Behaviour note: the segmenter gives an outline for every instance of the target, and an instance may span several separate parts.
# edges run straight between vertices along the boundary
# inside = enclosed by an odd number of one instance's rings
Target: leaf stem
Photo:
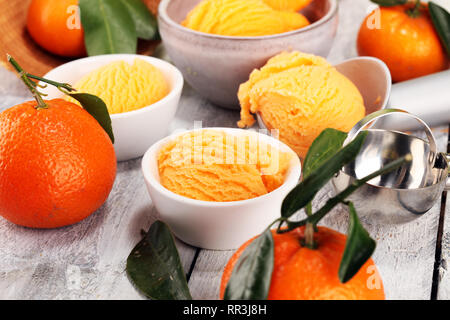
[[[314,224],[307,222],[309,223],[306,223],[304,238],[301,245],[312,250],[313,250],[317,249],[317,244],[314,238],[315,231]]]
[[[315,227],[313,224],[309,223],[306,224],[304,240],[303,238],[302,245],[303,246],[313,250],[317,248],[317,244],[314,239]],[[312,215],[312,204],[311,202],[306,205],[305,210],[306,213],[308,217]]]
[[[26,72],[26,76],[30,78],[34,79],[47,83],[56,87],[61,90],[62,89],[63,89],[67,90],[67,92],[72,92],[77,90],[70,85],[71,84],[65,83],[61,83],[47,79],[37,76],[27,73]]]
[[[385,174],[394,170],[403,164],[412,160],[412,156],[409,154],[404,157],[400,158],[389,163],[379,170],[369,175],[362,179],[354,181],[350,186],[333,198],[329,199],[326,203],[321,209],[311,216],[301,221],[296,222],[286,221],[288,227],[284,229],[278,228],[277,233],[281,234],[289,232],[298,227],[304,226],[309,223],[315,225],[333,209],[337,205],[340,203],[345,203],[346,198],[359,188],[377,176]]]
[[[306,211],[307,216],[311,216],[312,214],[312,204],[311,202],[307,204],[305,208],[305,213]]]
[[[38,104],[37,109],[46,109],[49,107],[48,106],[45,102],[42,97],[42,95],[36,88],[37,84],[34,81],[30,80],[29,76],[17,62],[13,57],[8,54],[7,55],[7,60],[14,68],[18,73],[21,79],[28,88],[37,102]]]

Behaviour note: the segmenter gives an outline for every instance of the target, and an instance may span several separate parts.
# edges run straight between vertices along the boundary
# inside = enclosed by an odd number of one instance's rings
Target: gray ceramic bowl
[[[255,37],[233,37],[208,34],[191,30],[180,25],[188,13],[200,0],[161,0],[158,17],[161,37],[168,54],[174,63],[182,72],[186,81],[203,96],[219,106],[234,109],[239,109],[237,93],[240,84],[247,81],[252,70],[261,67],[271,57],[283,51],[296,50],[326,57],[330,51],[336,34],[338,23],[338,7],[337,0],[315,0],[301,12],[313,23],[304,28],[285,33],[267,36]]]

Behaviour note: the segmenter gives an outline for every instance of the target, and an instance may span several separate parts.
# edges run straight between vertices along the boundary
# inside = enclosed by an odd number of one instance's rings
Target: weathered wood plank
[[[185,84],[178,111],[174,120],[171,124],[169,130],[172,132],[180,130],[185,130],[202,127],[204,128],[209,127],[237,127],[237,123],[240,118],[239,111],[226,109],[218,107],[201,97],[187,84]]]
[[[130,284],[124,271],[126,258],[132,248],[140,240],[140,229],[147,229],[157,216],[146,190],[140,170],[140,159],[119,164],[117,180],[108,201],[98,212],[79,224],[56,230],[34,230],[17,227],[0,218],[0,299],[138,299],[142,297]],[[386,289],[387,297],[393,299],[429,299],[439,212],[438,205],[423,217],[406,225],[398,226],[381,226],[365,221],[370,232],[379,242],[374,258],[380,269]],[[218,108],[201,98],[186,85],[175,120],[169,129],[170,133],[180,128],[187,129],[194,127],[194,121],[202,121],[202,127],[234,127],[239,117],[238,112]],[[189,282],[194,299],[217,299],[220,280],[223,268],[233,252],[229,251],[218,252],[201,250]],[[366,0],[356,1],[340,0],[340,25],[337,38],[329,59],[333,64],[356,55],[355,40],[359,23],[367,12],[370,2]],[[21,102],[30,96],[12,73],[0,68],[0,110]],[[438,298],[450,299],[450,280],[446,264],[450,255],[449,206],[447,206],[446,224],[442,249],[441,279]],[[347,216],[344,210],[338,209],[323,222],[329,226],[345,232]],[[196,250],[177,240],[184,267],[187,273]],[[436,129],[441,151],[446,142],[444,129]],[[327,195],[328,189],[319,195],[319,201]]]
[[[438,290],[437,299],[442,300],[450,300],[450,271],[449,267],[450,261],[450,200],[449,193],[447,193],[447,197],[445,213],[444,226],[444,231],[442,237],[441,250],[441,258],[439,262],[439,267]]]
[[[377,247],[373,257],[375,262],[379,269],[384,285],[387,299],[430,299],[434,264],[434,258],[440,208],[439,202],[427,213],[415,221],[399,225],[382,225],[367,218],[363,219],[363,223],[371,235],[377,242]],[[345,233],[348,225],[348,217],[346,209],[339,207],[324,220],[323,224],[327,226]]]
[[[140,167],[140,159],[119,164],[117,178],[109,199],[99,211],[77,225],[56,230],[33,230],[15,226],[0,218],[0,299],[110,299],[121,298],[129,299],[142,298],[129,282],[124,271],[126,258],[134,245],[140,240],[140,229],[146,230],[157,217],[146,190]],[[217,108],[199,96],[186,84],[177,115],[168,131],[194,128],[194,121],[201,120],[203,127],[226,126],[234,126],[239,117],[239,112]],[[10,72],[0,68],[1,77],[5,80],[0,87],[0,110],[31,98],[19,80]],[[195,253],[195,249],[177,240],[177,244],[186,272],[190,270],[191,263]]]
[[[434,253],[439,215],[440,205],[436,205],[431,211],[416,221],[404,225],[394,226],[381,226],[364,220],[364,224],[370,233],[377,241],[377,247],[374,258],[383,280],[387,299],[430,299],[434,259]],[[202,251],[196,264],[190,282],[190,287],[196,299],[217,299],[221,276],[223,269],[233,252]],[[347,212],[342,208],[338,208],[327,217],[322,224],[345,233],[347,229]],[[326,191],[317,196],[319,201],[326,198],[331,191],[329,186]],[[447,277],[441,282],[441,286],[448,288],[450,283],[442,284],[450,278],[447,273]],[[440,294],[448,300],[448,296],[440,290]],[[449,250],[447,242],[447,251]]]
[[[133,247],[140,239],[140,229],[147,230],[156,217],[141,174],[139,159],[119,164],[117,178],[112,192],[106,204],[97,212],[85,220],[73,226],[52,230],[34,230],[16,226],[1,218],[0,222],[0,299],[138,299],[143,298],[128,281],[125,270],[126,258]],[[185,269],[189,270],[195,250],[177,240],[178,247]]]
[[[220,251],[202,250],[199,255],[189,282],[189,286],[192,293],[193,299],[200,300],[214,300],[219,299],[219,294],[220,282],[224,268],[234,251]]]
[[[444,222],[441,243],[441,254],[439,262],[438,272],[438,276],[437,299],[442,300],[450,300],[450,272],[449,268],[450,260],[450,192],[446,192],[446,201],[445,206],[442,211],[444,215],[443,224]],[[447,147],[447,151],[450,152],[450,139]]]

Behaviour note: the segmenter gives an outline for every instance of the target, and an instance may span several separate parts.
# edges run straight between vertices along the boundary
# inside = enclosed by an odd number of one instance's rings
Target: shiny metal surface
[[[427,136],[429,145],[430,145],[429,152],[429,160],[428,160],[431,165],[435,162],[436,158],[437,150],[436,142],[431,129],[423,120],[416,116],[407,112],[407,111],[399,109],[384,109],[372,113],[367,116],[357,123],[349,132],[348,137],[344,143],[345,145],[354,139],[357,135],[360,132],[366,127],[375,125],[375,121],[388,116],[397,115],[402,115],[403,117],[407,117],[418,122],[421,126],[421,129],[424,129]]]
[[[449,187],[449,181],[448,176],[449,172],[448,155],[436,152],[436,145],[431,130],[427,133],[429,141],[410,135],[401,132],[378,129],[367,129],[368,135],[356,159],[342,169],[332,181],[334,188],[337,193],[341,192],[356,180],[364,177],[380,169],[388,163],[410,153],[413,161],[404,165],[394,171],[376,178],[370,181],[351,195],[348,199],[353,201],[358,212],[361,216],[376,222],[385,223],[404,223],[412,220],[427,212],[439,198],[444,189]],[[404,111],[387,109],[382,112],[368,117],[355,126],[349,134],[349,141],[355,137],[365,126],[373,121],[389,114],[393,114]],[[416,116],[404,113],[414,118]],[[425,124],[425,130],[430,130]]]

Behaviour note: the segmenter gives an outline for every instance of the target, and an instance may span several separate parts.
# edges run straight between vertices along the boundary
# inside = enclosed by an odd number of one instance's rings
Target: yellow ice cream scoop
[[[77,82],[74,87],[80,92],[90,93],[99,96],[106,104],[110,114],[114,114],[132,111],[148,106],[164,98],[169,92],[169,86],[162,72],[157,68],[151,64],[141,59],[135,59],[133,64],[123,61],[116,61],[99,68],[86,75]]]
[[[348,132],[365,114],[365,110],[363,98],[354,84],[331,65],[324,58],[298,52],[283,52],[269,60],[265,66],[252,72],[248,81],[240,86],[238,96],[241,106],[241,120],[237,125],[242,128],[252,126],[255,121],[253,114],[258,112],[266,125],[270,129],[279,129],[279,139],[289,145],[300,157],[304,158],[310,146],[316,137],[326,128],[332,128]]]
[[[291,11],[282,11],[276,10],[271,7],[262,0],[203,0],[188,14],[186,18],[181,24],[187,28],[206,33],[228,36],[260,36],[269,35],[287,32],[307,26],[309,22],[307,18],[299,13]]]
[[[270,145],[249,136],[236,136],[212,129],[205,129],[184,134],[162,147],[157,156],[160,181],[165,188],[177,194],[193,199],[206,201],[225,202],[251,199],[269,193],[282,185],[289,167],[291,156]]]
[[[263,0],[263,1],[274,9],[278,10],[287,11],[298,11],[304,8],[311,3],[312,0]]]

